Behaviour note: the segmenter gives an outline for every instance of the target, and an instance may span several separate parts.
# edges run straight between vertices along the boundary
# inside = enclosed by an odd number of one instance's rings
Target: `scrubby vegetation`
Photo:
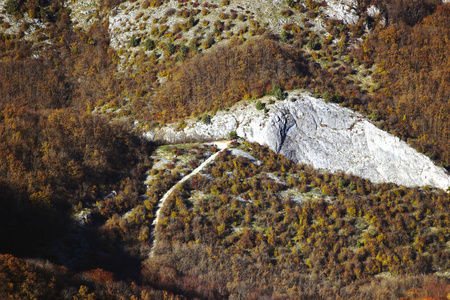
[[[409,141],[422,152],[441,162],[448,168],[450,164],[450,139],[449,98],[450,68],[448,54],[450,31],[450,5],[440,5],[433,14],[425,18],[414,26],[408,25],[417,21],[406,21],[392,24],[386,28],[375,31],[363,44],[361,49],[356,52],[357,57],[365,64],[375,63],[378,72],[374,76],[379,83],[379,89],[369,104],[367,108],[377,111],[385,122],[384,128],[388,128]]]
[[[149,113],[154,114],[157,119],[162,117],[166,120],[189,116],[193,113],[198,114],[204,111],[216,109],[230,105],[245,97],[260,97],[275,84],[280,83],[287,84],[297,79],[291,86],[298,85],[298,78],[304,72],[301,59],[296,52],[271,40],[254,40],[240,47],[234,47],[228,46],[211,51],[203,56],[199,56],[183,64],[175,70],[168,71],[173,76],[170,81],[160,87],[154,97],[151,97],[152,109]]]
[[[402,138],[446,167],[449,165],[448,124],[446,83],[448,36],[448,5],[434,6],[430,4],[412,20],[405,20],[399,12],[412,10],[407,2],[393,2],[388,5],[379,5],[390,15],[389,26],[383,27],[379,24],[380,18],[370,21],[376,27],[371,35],[364,36],[364,22],[345,27],[340,21],[327,20],[328,36],[321,36],[306,27],[287,22],[279,39],[272,35],[250,41],[238,46],[231,42],[187,61],[180,65],[163,72],[169,79],[149,101],[155,104],[150,112],[153,117],[164,121],[201,113],[206,110],[216,110],[232,104],[243,98],[256,98],[270,92],[273,86],[278,85],[283,89],[306,88],[325,97],[327,101],[337,102],[366,114],[381,127]],[[365,40],[359,48],[352,47],[360,36]],[[361,3],[360,11],[364,11],[371,3]],[[174,114],[169,112],[170,107],[180,107]],[[436,12],[427,17],[433,7],[437,8]],[[282,100],[281,91],[278,96]],[[430,85],[430,80],[436,83]]]
[[[0,254],[0,276],[2,279],[0,282],[0,297],[4,299],[10,298],[19,299],[121,299],[125,298],[134,299],[152,299],[156,298],[161,299],[165,298],[174,299],[179,299],[177,296],[171,293],[154,289],[149,287],[142,288],[134,284],[127,284],[116,279],[113,273],[105,271],[101,269],[95,269],[85,272],[76,274],[64,267],[56,266],[46,261],[33,260],[28,262],[10,255]]]
[[[97,299],[270,298],[441,299],[449,296],[449,215],[450,199],[447,193],[428,188],[408,188],[387,184],[374,185],[353,175],[317,173],[308,166],[297,165],[261,146],[236,143],[232,145],[254,156],[254,161],[225,151],[213,165],[175,191],[162,211],[160,238],[154,257],[148,258],[154,228],[152,224],[159,199],[177,182],[218,149],[204,145],[154,146],[138,137],[143,130],[169,122],[177,122],[179,130],[186,126],[182,118],[193,116],[208,125],[216,110],[224,109],[244,98],[256,98],[270,94],[283,101],[287,89],[302,88],[365,114],[380,127],[404,139],[448,169],[450,164],[449,75],[450,5],[434,1],[378,0],[356,1],[359,20],[354,26],[324,17],[325,1],[284,1],[269,22],[260,20],[251,6],[238,6],[232,1],[181,1],[169,7],[170,1],[140,1],[102,0],[87,24],[75,25],[67,1],[6,1],[0,18],[0,237],[0,298],[36,299]],[[120,24],[128,34],[125,41],[114,40],[107,18],[139,8],[139,12]],[[373,4],[380,8],[381,14],[369,17],[365,11]],[[269,24],[282,24],[279,31],[272,31]],[[258,109],[265,109],[263,102],[254,102]],[[239,138],[233,130],[228,137]]]
[[[359,294],[364,298],[377,298],[377,291],[372,289],[373,295],[364,295],[364,290],[358,288],[370,283],[374,275],[386,273],[393,277],[384,281],[391,285],[400,274],[408,279],[396,290],[378,291],[399,296],[406,295],[412,281],[426,281],[412,276],[448,270],[450,261],[447,244],[450,238],[448,227],[450,198],[446,193],[433,190],[410,189],[386,184],[373,185],[368,181],[342,174],[318,174],[307,166],[297,165],[256,144],[247,144],[244,148],[261,164],[225,152],[203,177],[198,175],[169,198],[160,221],[161,227],[156,255],[148,260],[143,279],[152,284],[189,291],[193,289],[205,297],[258,297],[291,298],[328,297],[333,293],[345,298]],[[178,278],[167,278],[168,271],[183,275]],[[190,286],[185,283],[189,277]],[[206,285],[209,289],[201,290]]]

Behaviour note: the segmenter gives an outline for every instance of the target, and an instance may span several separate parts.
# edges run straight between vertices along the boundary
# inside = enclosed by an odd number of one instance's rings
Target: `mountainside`
[[[450,294],[450,0],[0,0],[0,237],[0,299],[408,299],[448,299]]]
[[[321,99],[314,98],[309,93],[289,92],[285,101],[275,101],[275,97],[266,97],[261,102],[265,109],[257,110],[255,100],[236,104],[228,111],[219,111],[211,118],[210,125],[198,120],[188,120],[182,129],[176,124],[146,132],[146,138],[161,143],[181,143],[187,141],[225,139],[233,131],[246,140],[268,146],[272,150],[296,162],[310,164],[315,168],[335,172],[341,171],[368,179],[375,183],[390,182],[407,186],[431,186],[446,189],[450,187],[450,177],[445,170],[434,165],[429,158],[419,153],[397,138],[377,128],[361,115],[332,103],[326,103]]]
[[[445,277],[448,271],[448,247],[446,243],[447,229],[441,227],[449,211],[446,205],[450,199],[446,193],[439,190],[398,187],[392,184],[373,184],[367,180],[343,174],[318,173],[309,166],[295,163],[259,144],[234,142],[201,172],[176,188],[167,198],[160,212],[156,232],[156,247],[146,262],[143,273],[146,281],[173,285],[183,289],[189,289],[191,277],[202,282],[193,289],[209,298],[260,297],[267,294],[271,298],[331,299],[337,294],[346,299],[400,298],[402,285],[393,290],[390,285],[400,281],[409,286],[415,281],[406,273],[429,272]],[[378,274],[371,282],[372,286],[363,284],[364,279]],[[182,276],[174,278],[169,275],[176,271]],[[386,285],[387,289],[379,289],[377,284]],[[193,146],[178,145],[180,150]],[[175,170],[183,163],[176,161]],[[207,290],[201,290],[203,285],[208,285]]]

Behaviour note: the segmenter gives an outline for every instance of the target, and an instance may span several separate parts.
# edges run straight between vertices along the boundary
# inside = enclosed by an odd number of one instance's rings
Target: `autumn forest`
[[[144,130],[176,122],[182,125],[185,118],[208,116],[228,108],[242,99],[257,99],[266,95],[281,95],[287,90],[304,89],[316,96],[360,112],[380,128],[400,138],[450,172],[450,4],[437,0],[355,0],[358,22],[352,25],[324,16],[327,1],[282,1],[277,17],[301,16],[302,23],[285,22],[278,32],[256,18],[251,6],[237,11],[227,6],[241,1],[101,0],[90,26],[76,26],[70,6],[61,0],[7,0],[2,7],[0,43],[0,237],[0,299],[415,299],[447,299],[450,294],[450,198],[448,192],[428,187],[409,188],[389,183],[376,184],[351,175],[320,172],[307,165],[296,164],[265,147],[240,140],[231,142],[231,148],[251,154],[261,165],[225,150],[205,171],[186,182],[169,197],[157,226],[153,225],[159,199],[188,172],[193,170],[218,149],[205,144],[158,145],[141,137]],[[152,23],[153,36],[130,36],[125,49],[115,50],[109,20],[125,3],[165,12],[145,22]],[[182,35],[209,26],[212,34],[199,34],[187,42]],[[163,20],[175,16],[185,20],[170,27]],[[157,228],[159,244],[149,256],[155,236],[150,233]],[[323,32],[314,31],[314,19],[323,20]],[[369,17],[367,9],[375,4],[381,13]],[[30,34],[31,21],[46,25]],[[205,19],[222,9],[214,23]],[[309,199],[303,202],[295,200],[298,192]],[[233,30],[232,24],[242,24],[241,28]],[[173,1],[177,8],[165,9]]]

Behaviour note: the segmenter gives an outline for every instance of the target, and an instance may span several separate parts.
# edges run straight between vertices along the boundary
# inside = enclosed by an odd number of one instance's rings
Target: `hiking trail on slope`
[[[191,173],[186,175],[164,194],[164,195],[158,202],[158,207],[155,218],[152,224],[154,227],[152,233],[153,240],[151,249],[150,253],[150,257],[152,257],[156,246],[156,230],[160,217],[160,213],[163,206],[165,202],[175,189],[186,181],[193,177],[193,176],[197,174],[210,163],[215,160],[218,155],[226,149],[227,149],[231,141],[216,141],[211,143],[212,145],[216,145],[220,150],[213,154],[195,169]]]

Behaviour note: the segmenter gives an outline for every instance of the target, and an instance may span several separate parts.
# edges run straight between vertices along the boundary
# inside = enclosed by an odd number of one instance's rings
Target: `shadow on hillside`
[[[88,228],[78,227],[71,230],[67,237],[53,245],[52,252],[52,260],[67,267],[76,272],[81,272],[99,268],[114,273],[115,278],[124,281],[133,281],[140,284],[141,260],[137,257],[133,256],[127,252],[117,236],[117,238],[108,236],[101,235],[96,228]]]
[[[120,280],[140,282],[141,260],[125,252],[124,248],[119,241],[119,235],[112,237],[105,237],[100,235],[96,228],[89,229],[73,224],[73,220],[70,216],[71,210],[69,205],[58,204],[48,205],[31,202],[28,198],[4,182],[0,182],[0,234],[2,241],[0,245],[0,253],[7,253],[22,258],[33,258],[46,259],[59,265],[63,265],[75,272],[100,268],[114,273],[116,278]]]
[[[69,227],[70,217],[69,218],[70,206],[57,203],[51,205],[42,203],[32,203],[24,194],[10,186],[5,182],[0,181],[0,235],[2,239],[0,246],[0,253],[7,253],[12,254],[18,257],[38,257],[46,252],[45,249],[49,242],[62,237]]]

